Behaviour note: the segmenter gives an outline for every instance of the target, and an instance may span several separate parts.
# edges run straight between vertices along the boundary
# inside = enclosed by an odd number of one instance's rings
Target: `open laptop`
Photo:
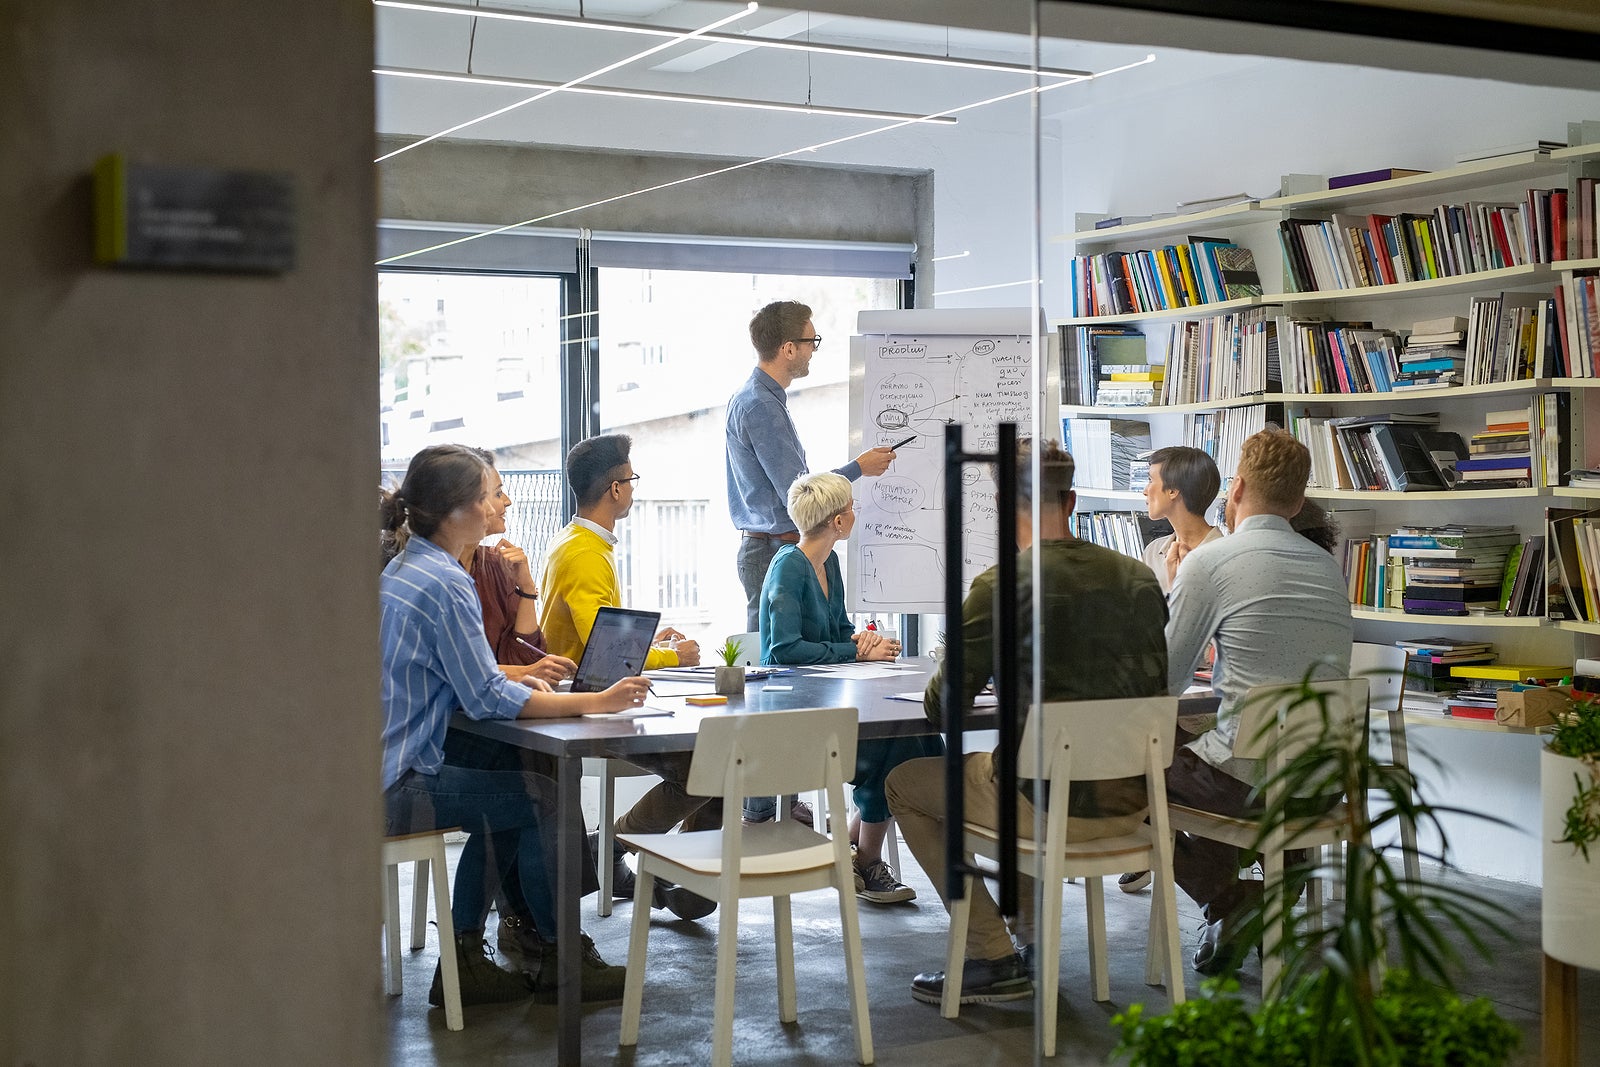
[[[598,692],[606,689],[621,679],[641,672],[654,635],[658,632],[660,613],[633,609],[603,607],[599,610],[571,685],[571,692]]]

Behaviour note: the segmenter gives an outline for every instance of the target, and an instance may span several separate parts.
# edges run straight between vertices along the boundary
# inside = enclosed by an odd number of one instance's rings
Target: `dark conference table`
[[[635,717],[600,716],[570,719],[469,720],[458,714],[453,727],[553,756],[557,761],[557,793],[562,811],[578,811],[581,801],[582,760],[586,757],[627,759],[633,753],[692,752],[700,722],[706,717],[746,712],[846,706],[858,708],[861,739],[933,733],[920,703],[890,699],[893,694],[924,690],[933,674],[934,660],[923,657],[874,666],[897,667],[893,677],[854,678],[820,669],[799,668],[765,679],[748,681],[744,696],[730,697],[725,705],[688,707],[682,698],[687,692],[710,693],[713,684],[708,672],[703,683],[657,682],[661,694],[651,702],[673,707],[673,714]],[[558,1064],[575,1067],[581,1063],[580,927],[581,895],[580,874],[587,842],[583,835],[561,834],[557,860],[558,1023]],[[993,729],[997,721],[993,707],[969,711],[967,727],[973,730]],[[1184,714],[1207,711],[1202,700],[1183,703]]]

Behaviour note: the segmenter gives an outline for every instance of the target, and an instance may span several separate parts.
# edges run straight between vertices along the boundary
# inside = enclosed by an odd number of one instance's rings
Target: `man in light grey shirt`
[[[1166,782],[1171,802],[1228,815],[1246,814],[1260,807],[1248,796],[1258,780],[1257,761],[1234,758],[1233,749],[1243,695],[1254,686],[1299,682],[1313,666],[1317,677],[1344,677],[1348,672],[1353,630],[1344,575],[1331,555],[1295,531],[1289,522],[1303,504],[1310,463],[1308,450],[1285,431],[1269,428],[1246,440],[1225,504],[1230,536],[1198,547],[1187,555],[1170,594],[1167,632],[1170,692],[1182,693],[1208,644],[1216,644],[1212,689],[1221,697],[1217,726],[1177,751]],[[1193,963],[1201,973],[1215,973],[1236,966],[1243,949],[1230,941],[1242,909],[1259,898],[1260,882],[1239,879],[1239,849],[1180,833],[1173,858],[1176,882],[1202,907],[1208,926]]]

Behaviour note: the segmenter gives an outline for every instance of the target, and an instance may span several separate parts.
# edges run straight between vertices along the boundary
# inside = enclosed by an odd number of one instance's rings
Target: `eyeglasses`
[[[637,483],[640,478],[639,474],[636,473],[626,478],[613,480],[612,484],[629,483]]]
[[[808,343],[813,346],[813,351],[820,348],[823,340],[822,335],[816,335],[809,338],[800,338],[788,339],[788,343],[793,343],[797,344]]]

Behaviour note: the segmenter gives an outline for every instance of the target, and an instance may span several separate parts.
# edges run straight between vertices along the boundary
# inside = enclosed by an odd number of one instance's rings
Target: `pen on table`
[[[915,440],[920,435],[914,434],[890,446],[891,450],[897,450]]]
[[[640,673],[634,665],[630,661],[624,660],[623,664],[628,670],[638,674]],[[655,691],[651,682],[647,678],[647,691],[655,696]]]

